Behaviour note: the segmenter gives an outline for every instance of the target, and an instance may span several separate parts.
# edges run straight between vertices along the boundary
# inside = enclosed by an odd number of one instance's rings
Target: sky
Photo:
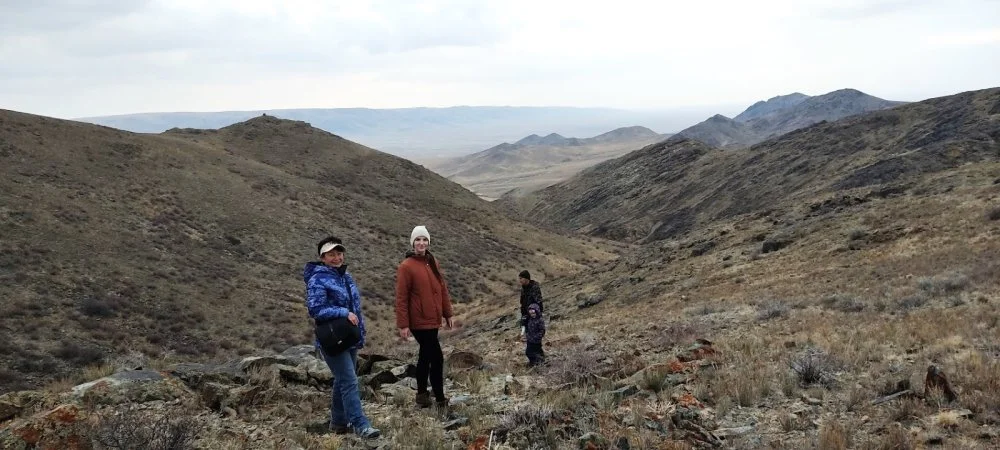
[[[386,108],[470,105],[577,106],[656,110],[720,104],[742,105],[795,91],[815,96],[848,86],[890,100],[911,101],[1000,85],[1000,0],[742,0],[586,2],[533,0],[476,1],[255,0],[0,0],[0,108],[66,118],[145,112],[357,107]]]

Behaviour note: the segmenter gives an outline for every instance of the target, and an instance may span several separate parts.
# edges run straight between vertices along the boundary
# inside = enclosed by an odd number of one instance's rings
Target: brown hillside
[[[219,130],[172,130],[161,135],[139,135],[98,126],[0,110],[0,278],[0,346],[0,389],[37,385],[74,367],[97,363],[107,356],[135,351],[169,358],[224,357],[311,341],[310,330],[302,299],[301,265],[313,256],[315,242],[329,233],[346,239],[349,262],[365,295],[375,339],[373,345],[386,342],[393,331],[387,306],[393,296],[395,267],[406,248],[410,229],[417,224],[427,224],[457,301],[464,303],[510,294],[512,281],[523,266],[538,267],[541,277],[567,273],[596,250],[510,220],[460,186],[407,161],[358,145],[303,123],[260,117]]]

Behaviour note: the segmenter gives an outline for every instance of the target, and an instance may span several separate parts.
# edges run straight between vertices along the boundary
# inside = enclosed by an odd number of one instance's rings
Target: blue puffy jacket
[[[336,268],[329,267],[321,262],[308,262],[303,269],[303,279],[306,285],[306,304],[310,317],[317,321],[348,316],[348,312],[353,312],[358,318],[361,338],[354,348],[359,349],[364,348],[366,333],[364,318],[361,311],[361,296],[352,276],[346,270],[346,265]]]

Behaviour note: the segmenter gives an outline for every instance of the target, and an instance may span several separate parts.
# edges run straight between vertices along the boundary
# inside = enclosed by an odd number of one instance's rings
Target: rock
[[[400,379],[407,378],[416,378],[416,366],[409,364],[405,364],[391,369],[391,373],[395,376]]]
[[[264,367],[280,364],[283,365],[296,365],[296,362],[291,359],[291,358],[279,355],[270,355],[268,356],[258,356],[246,357],[237,364],[237,367],[245,373],[247,373],[253,370],[259,370]]]
[[[308,382],[309,377],[307,372],[304,368],[296,366],[291,366],[279,364],[272,366],[277,370],[280,377],[285,380],[300,383]]]
[[[76,405],[64,404],[51,409],[14,422],[0,429],[0,448],[9,449],[74,449],[87,448],[84,443],[89,444],[89,436],[80,436],[81,431],[76,425],[86,419],[85,415]]]
[[[17,391],[0,395],[0,423],[18,415],[23,411],[32,406],[42,401],[44,394],[38,391]]]
[[[687,362],[701,360],[717,354],[712,342],[705,339],[698,338],[694,344],[682,353],[677,355],[678,360],[682,362]]]
[[[750,426],[746,426],[731,428],[721,428],[712,432],[717,437],[725,439],[729,437],[740,436],[751,432],[756,428],[751,425]]]
[[[631,396],[636,394],[641,390],[635,385],[629,385],[609,392],[613,397],[620,400]]]
[[[77,386],[72,389],[72,395],[80,399],[97,403],[113,405],[125,403],[143,403],[158,400],[169,401],[191,394],[179,379],[165,377],[158,372],[150,371],[129,371],[119,373]]]
[[[466,404],[472,400],[471,396],[462,394],[464,395],[455,395],[449,398],[449,405],[461,405]]]
[[[228,396],[229,390],[229,386],[213,382],[208,382],[201,385],[198,390],[202,403],[214,411],[220,411]]]
[[[593,293],[591,294],[579,293],[576,295],[577,305],[579,309],[587,308],[598,304],[605,299],[605,294],[601,293]]]
[[[312,360],[305,362],[302,366],[305,370],[308,376],[323,385],[329,385],[333,378],[332,373],[324,361],[317,359],[312,359]]]
[[[619,437],[619,438],[616,443],[616,448],[619,450],[631,450],[631,448],[628,439],[625,437]]]
[[[467,417],[461,417],[456,419],[446,422],[442,425],[444,429],[449,431],[457,429],[468,424],[469,420]]]
[[[447,364],[449,368],[456,369],[477,369],[483,366],[483,357],[472,352],[462,351],[451,352],[447,358]]]
[[[803,395],[801,399],[805,403],[812,406],[819,406],[823,404],[823,401],[820,399],[814,398],[807,395]]]
[[[314,344],[304,344],[291,347],[282,352],[280,355],[296,362],[296,365],[301,364],[310,359],[320,359],[317,354],[316,348]]]
[[[378,389],[378,393],[386,397],[387,403],[402,404],[408,401],[412,401],[415,396],[415,391],[407,387],[396,384],[387,384],[382,386]]]
[[[206,382],[215,382],[227,384],[243,384],[248,378],[246,373],[238,367],[238,363],[218,364],[180,363],[170,366],[166,371],[171,375],[180,379],[190,387],[195,388],[199,385]]]
[[[579,447],[580,449],[589,450],[593,450],[607,448],[608,444],[607,440],[599,434],[594,432],[589,432],[578,438]]]
[[[371,386],[375,389],[378,389],[381,385],[395,383],[400,379],[390,370],[384,370],[372,375],[364,375],[360,380],[363,384]]]

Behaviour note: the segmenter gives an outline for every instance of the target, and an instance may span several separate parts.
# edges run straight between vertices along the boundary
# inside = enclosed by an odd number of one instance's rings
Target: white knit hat
[[[425,237],[429,244],[430,238],[429,232],[426,227],[422,225],[414,227],[411,233],[410,239],[411,247],[412,247],[414,242],[417,237]]]

